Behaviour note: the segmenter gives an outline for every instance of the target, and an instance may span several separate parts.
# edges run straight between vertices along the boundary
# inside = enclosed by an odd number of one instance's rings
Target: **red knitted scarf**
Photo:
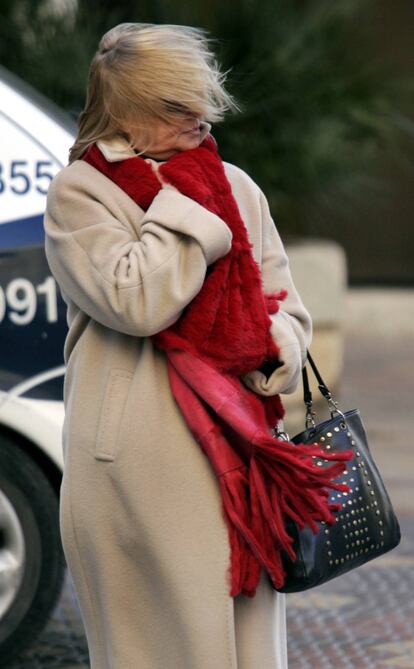
[[[220,217],[229,227],[233,236],[231,250],[208,268],[202,288],[173,325],[152,336],[154,343],[165,352],[172,392],[189,428],[210,462],[218,479],[224,518],[228,527],[230,548],[229,587],[231,597],[241,593],[251,597],[255,595],[262,568],[266,569],[276,589],[284,584],[285,572],[282,561],[282,550],[294,561],[293,539],[285,530],[288,516],[302,529],[307,523],[315,534],[319,528],[315,521],[335,522],[333,511],[341,508],[341,503],[330,503],[328,488],[347,491],[349,486],[332,481],[347,466],[340,461],[321,469],[313,463],[312,456],[335,460],[347,460],[353,454],[329,455],[318,445],[296,445],[273,437],[271,429],[284,412],[279,396],[262,397],[246,387],[239,377],[269,361],[278,362],[279,348],[270,333],[270,313],[276,313],[287,292],[264,295],[259,267],[252,256],[252,248],[214,139],[208,134],[199,147],[176,154],[158,167],[163,180]],[[151,166],[140,155],[116,162],[108,162],[95,144],[82,157],[121,188],[145,211],[162,187]]]

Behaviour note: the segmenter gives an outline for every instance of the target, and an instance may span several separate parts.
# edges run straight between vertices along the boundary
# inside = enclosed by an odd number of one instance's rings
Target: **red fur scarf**
[[[266,360],[278,364],[279,348],[270,333],[270,313],[275,313],[287,292],[264,296],[260,271],[252,255],[252,248],[214,139],[209,134],[197,148],[178,153],[158,167],[163,180],[220,217],[229,227],[233,236],[231,250],[208,268],[203,286],[175,323],[152,337],[155,344],[166,352],[171,389],[190,430],[208,458],[218,478],[224,518],[228,526],[231,555],[229,574],[229,589],[231,597],[241,593],[254,597],[262,568],[266,569],[276,589],[283,585],[285,573],[282,560],[282,550],[294,561],[293,539],[285,530],[288,517],[302,527],[309,524],[315,534],[318,530],[315,520],[335,523],[333,511],[341,508],[341,503],[328,503],[328,487],[339,490],[349,490],[347,485],[331,482],[346,467],[341,461],[322,469],[313,464],[312,455],[339,461],[339,456],[330,456],[317,445],[297,445],[274,438],[271,429],[284,412],[279,396],[261,397],[243,385],[239,375],[260,367]],[[162,186],[150,165],[139,156],[108,163],[96,145],[92,145],[82,157],[123,189],[145,211]],[[350,459],[351,453],[345,452],[340,460]]]

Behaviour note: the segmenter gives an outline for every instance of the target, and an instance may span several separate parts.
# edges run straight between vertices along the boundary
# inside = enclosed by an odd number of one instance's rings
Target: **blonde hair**
[[[209,44],[215,40],[206,37],[204,29],[180,25],[137,23],[122,23],[109,30],[102,37],[89,69],[85,108],[79,115],[77,139],[69,151],[69,163],[81,157],[88,146],[101,139],[109,139],[118,134],[124,135],[132,149],[134,142],[127,130],[131,128],[138,132],[144,144],[140,152],[144,154],[150,140],[151,120],[158,118],[172,124],[192,113],[210,123],[221,121],[226,111],[236,112],[241,110],[237,101],[225,90],[223,85],[228,73],[221,71]]]

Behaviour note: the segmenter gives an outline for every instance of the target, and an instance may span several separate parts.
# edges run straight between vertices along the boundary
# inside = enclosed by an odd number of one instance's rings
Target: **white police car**
[[[43,214],[48,186],[55,173],[67,163],[68,150],[73,142],[76,130],[74,122],[51,103],[0,66],[0,656],[2,663],[29,644],[44,626],[57,601],[62,588],[65,563],[59,535],[59,491],[63,464],[61,444],[61,433],[64,415],[63,400],[63,344],[67,329],[66,308],[54,279],[50,273],[44,252]]]

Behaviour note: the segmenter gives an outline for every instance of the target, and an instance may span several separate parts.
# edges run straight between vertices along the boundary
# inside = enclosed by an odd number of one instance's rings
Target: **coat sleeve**
[[[310,316],[301,299],[293,282],[289,265],[289,260],[280,237],[270,213],[267,199],[259,189],[260,196],[262,235],[263,244],[262,253],[262,264],[261,268],[264,293],[276,293],[283,289],[287,291],[287,298],[280,303],[280,308],[278,312],[270,315],[272,323],[271,328],[272,335],[281,352],[280,358],[283,363],[281,367],[276,368],[268,378],[261,370],[254,370],[241,377],[247,386],[259,394],[266,395],[274,395],[280,393],[288,394],[294,392],[299,382],[301,375],[301,371],[306,359],[306,351],[310,344],[312,336],[312,324]]]
[[[133,227],[114,214],[116,207],[102,197],[102,182],[99,191],[94,192],[90,181],[68,174],[69,166],[56,175],[49,188],[44,219],[45,237],[45,252],[50,269],[60,288],[63,298],[68,298],[93,319],[108,327],[130,335],[149,336],[169,326],[177,320],[184,308],[201,289],[208,266],[231,249],[232,233],[224,221],[191,199],[174,189],[166,187],[161,189],[137,225]]]

